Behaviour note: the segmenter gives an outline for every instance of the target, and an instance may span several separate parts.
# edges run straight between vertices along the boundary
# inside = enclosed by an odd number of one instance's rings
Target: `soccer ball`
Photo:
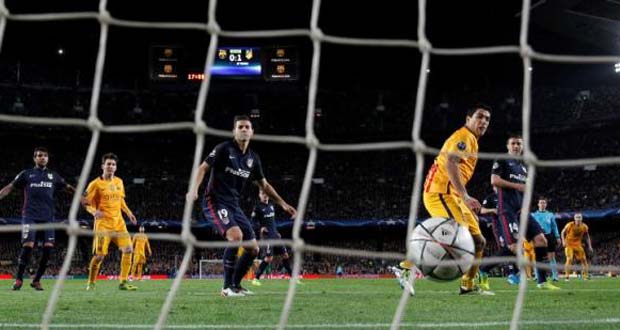
[[[414,230],[409,243],[409,247],[413,254],[413,260],[416,266],[423,274],[431,279],[441,281],[450,281],[458,278],[468,271],[475,257],[475,250],[473,238],[466,227],[462,226],[452,219],[438,218],[429,218],[417,226]]]

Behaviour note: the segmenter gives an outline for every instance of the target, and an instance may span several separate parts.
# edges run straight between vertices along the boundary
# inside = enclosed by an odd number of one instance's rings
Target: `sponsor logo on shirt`
[[[53,183],[51,182],[46,182],[42,181],[38,183],[31,183],[30,186],[32,188],[51,188],[53,187]]]
[[[527,178],[525,175],[521,174],[516,174],[518,175],[512,174],[511,175],[510,173],[509,178],[512,179],[522,182],[524,182],[528,179]]]
[[[229,173],[236,176],[242,177],[247,179],[250,175],[250,171],[245,170],[241,169],[236,170],[231,168],[227,166],[225,169],[225,173]]]

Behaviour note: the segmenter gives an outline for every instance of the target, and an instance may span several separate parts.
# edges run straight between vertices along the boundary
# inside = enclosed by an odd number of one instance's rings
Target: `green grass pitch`
[[[351,279],[308,280],[299,285],[289,319],[289,329],[388,329],[397,306],[401,292],[395,280]],[[65,285],[54,314],[52,329],[150,329],[156,322],[172,280],[136,282],[140,289],[134,292],[119,291],[117,281],[99,281],[95,292],[85,291],[85,280],[68,280]],[[278,322],[285,298],[288,282],[283,280],[264,280],[262,287],[252,287],[246,281],[244,285],[254,291],[256,295],[239,298],[224,298],[219,295],[221,280],[184,280],[166,324],[172,329],[274,329]],[[416,295],[409,301],[401,329],[430,328],[453,329],[508,329],[516,298],[517,287],[510,286],[501,279],[492,279],[491,284],[496,296],[459,296],[457,292],[458,282],[440,283],[424,280],[417,281]],[[620,329],[620,279],[606,278],[583,281],[560,282],[561,291],[540,291],[529,281],[520,329]],[[30,288],[27,281],[21,291],[10,291],[11,281],[0,281],[4,289],[0,290],[0,329],[37,329],[54,282],[46,279],[43,283],[46,290],[39,293]]]

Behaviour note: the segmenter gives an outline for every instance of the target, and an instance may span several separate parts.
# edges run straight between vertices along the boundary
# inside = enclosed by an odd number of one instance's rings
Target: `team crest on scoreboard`
[[[249,60],[251,60],[253,57],[253,50],[251,49],[246,49],[245,52],[245,58]]]
[[[251,168],[253,165],[253,160],[252,158],[248,158],[246,162],[247,166]]]
[[[225,49],[222,49],[218,50],[218,57],[222,60],[224,60],[227,56],[227,51]]]

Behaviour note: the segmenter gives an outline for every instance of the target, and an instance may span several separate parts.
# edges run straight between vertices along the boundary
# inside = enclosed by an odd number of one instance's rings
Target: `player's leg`
[[[18,259],[18,266],[17,271],[15,276],[16,280],[13,286],[13,290],[18,290],[22,287],[23,283],[23,275],[27,266],[29,263],[32,256],[33,246],[34,248],[34,242],[25,242],[22,246]]]
[[[574,255],[574,251],[572,247],[565,247],[565,254],[566,258],[565,265],[565,281],[569,281],[570,279],[571,266],[573,261]]]
[[[504,257],[515,256],[516,244],[515,233],[510,229],[516,227],[510,225],[511,222],[508,218],[508,214],[503,214],[493,219],[493,233],[498,246],[498,250],[494,256],[495,257]],[[494,263],[486,263],[480,266],[480,287],[484,290],[490,290],[490,284],[488,278],[490,271],[504,263],[500,262],[496,262]],[[517,267],[512,262],[509,266],[510,272],[508,279],[509,279],[509,283],[513,284],[518,283],[518,277],[516,274]]]
[[[235,292],[233,277],[235,270],[235,266],[237,261],[237,257],[238,247],[227,247],[224,251],[223,259],[224,271],[224,282],[222,292],[223,296],[243,296]],[[243,239],[243,234],[238,226],[234,226],[226,230],[225,235],[226,239],[230,242],[239,242]]]
[[[18,259],[18,266],[17,271],[15,277],[15,281],[13,285],[13,290],[20,290],[23,284],[23,276],[24,272],[30,261],[36,237],[36,230],[31,229],[30,225],[34,222],[30,220],[25,218],[22,221],[22,247]]]
[[[581,274],[583,280],[587,280],[589,276],[589,267],[586,255],[584,250],[583,247],[578,248],[580,249],[576,249],[575,254],[576,259],[578,260],[582,268]]]
[[[42,291],[43,289],[41,285],[40,281],[45,272],[47,268],[48,262],[54,247],[54,244],[48,241],[44,244],[41,258],[34,278],[30,286],[38,291]],[[53,236],[53,230],[52,233]]]
[[[241,230],[234,220],[230,206],[218,203],[208,196],[203,202],[203,213],[207,221],[211,222],[223,237],[230,242],[239,242],[244,238]],[[236,292],[233,286],[233,276],[239,248],[235,246],[225,248],[223,256],[224,278],[224,283],[221,292],[221,296],[232,297],[239,297],[244,296],[242,293]]]
[[[260,279],[269,264],[272,262],[273,258],[273,250],[272,250],[270,245],[269,244],[266,248],[264,257],[263,257],[259,266],[257,270],[254,275],[255,275],[254,280],[253,278],[252,284],[256,286],[261,286]]]
[[[557,240],[553,234],[546,234],[545,237],[547,240],[548,245],[547,250],[547,256],[551,267],[552,277],[552,281],[557,282],[558,280],[558,275],[557,264],[555,256],[555,252],[557,248]]]
[[[525,268],[526,272],[526,276],[528,280],[532,278],[533,274],[533,265],[535,258],[534,254],[529,252],[524,252],[524,255],[525,259],[531,264],[528,264]]]
[[[131,259],[133,250],[129,233],[125,230],[126,231],[119,231],[115,232],[116,235],[113,239],[115,243],[121,252],[121,267],[119,279],[119,289],[124,290],[133,291],[137,289],[137,287],[128,283],[128,277],[131,266]]]
[[[40,281],[46,270],[52,252],[54,247],[55,237],[55,232],[52,228],[45,231],[44,244],[42,254],[37,271],[36,270],[35,276],[31,285],[34,289],[39,291],[43,290]]]
[[[108,249],[111,239],[107,232],[95,232],[95,236],[93,238],[93,256],[90,262],[89,267],[89,277],[88,281],[87,290],[95,290],[95,285],[96,279],[99,273],[100,268],[105,256],[108,254]]]
[[[244,245],[244,253],[238,258],[233,275],[233,286],[238,290],[246,294],[252,294],[252,292],[246,289],[241,286],[241,281],[246,274],[253,263],[260,250],[259,248],[251,222],[247,219],[240,208],[235,208],[234,218],[242,234]]]
[[[274,250],[275,255],[279,256],[281,261],[281,263],[287,273],[291,278],[292,276],[292,269],[290,263],[290,257],[287,250],[286,246],[276,246],[275,245]],[[282,238],[281,237],[278,233],[278,238]]]
[[[467,227],[473,238],[475,246],[475,259],[478,264],[472,265],[468,271],[462,277],[460,289],[461,294],[477,293],[492,295],[490,291],[479,290],[479,287],[475,285],[474,280],[478,276],[479,267],[479,262],[481,261],[486,241],[482,234],[477,218],[473,214],[458,196],[449,194],[438,194],[424,193],[423,200],[425,207],[432,217],[440,217],[453,219],[461,225]]]
[[[136,277],[134,277],[136,280],[141,281],[143,276],[143,272],[144,266],[146,263],[146,257],[143,255],[139,255],[138,262],[137,261],[136,273],[137,271]]]
[[[139,265],[138,263],[137,275],[137,279],[138,281],[142,281],[143,277],[143,273],[144,263],[140,263]]]
[[[520,222],[520,211],[505,207],[501,203],[498,209],[498,220],[497,218],[498,225],[501,229],[501,237],[510,251],[512,256],[517,256],[517,246],[519,238],[522,236],[519,232]],[[508,271],[507,282],[512,285],[518,285],[520,281],[519,268],[516,263],[516,261],[508,263]]]
[[[139,261],[139,255],[138,255],[134,252],[132,255],[132,261],[130,271],[130,281],[136,279],[136,273]]]
[[[455,219],[458,223],[467,227],[473,238],[475,246],[475,261],[480,262],[483,256],[484,248],[486,244],[486,240],[482,234],[477,217],[472,212],[463,202],[459,197],[452,195],[440,195],[440,200],[445,208],[452,214],[451,218]],[[490,291],[482,289],[475,285],[475,280],[479,271],[479,263],[477,264],[473,264],[467,272],[462,277],[460,289],[461,294],[474,293],[488,295],[492,295],[494,294]]]
[[[530,216],[528,219],[528,226],[525,238],[533,242],[536,258],[536,263],[540,266],[547,261],[548,243],[542,229],[536,220]],[[557,290],[560,288],[547,281],[547,270],[543,267],[537,267],[537,287],[542,289]]]

